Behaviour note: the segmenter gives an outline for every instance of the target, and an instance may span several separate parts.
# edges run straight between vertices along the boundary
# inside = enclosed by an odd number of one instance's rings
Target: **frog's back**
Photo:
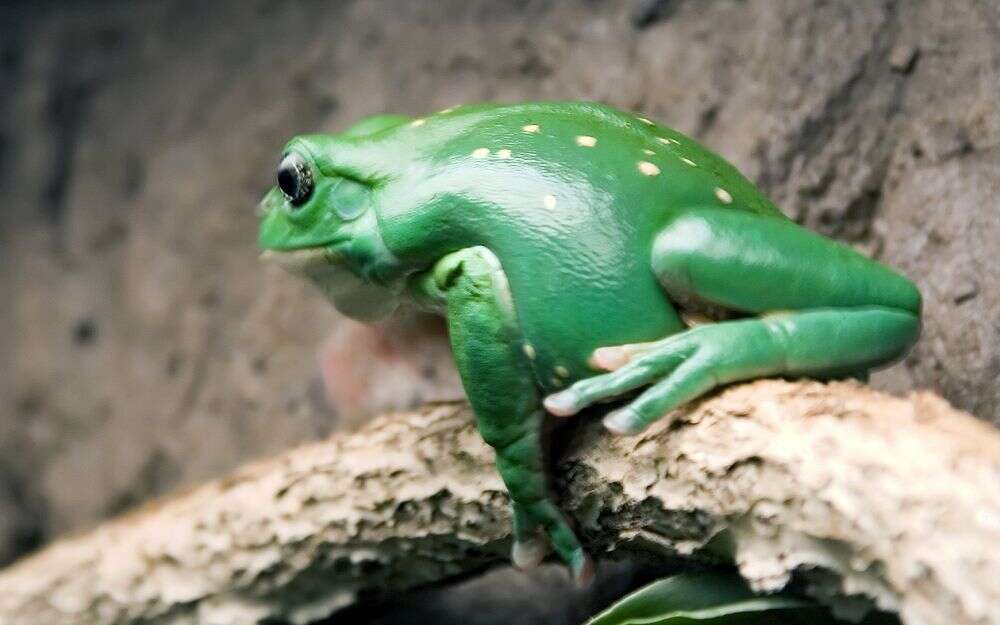
[[[586,374],[586,357],[598,346],[654,340],[682,329],[676,313],[649,267],[653,236],[678,211],[724,206],[782,219],[781,213],[729,163],[681,133],[605,105],[574,102],[463,106],[417,121],[400,130],[400,138],[417,137],[410,146],[400,146],[414,158],[413,176],[399,187],[427,219],[421,231],[462,232],[434,253],[454,251],[447,246],[486,245],[498,255],[509,279],[522,330],[536,355],[541,382],[557,387],[560,371],[572,379]]]
[[[541,102],[500,105],[481,104],[448,109],[420,122],[450,117],[465,128],[452,139],[439,144],[436,156],[443,159],[461,158],[480,151],[482,158],[530,158],[537,165],[559,164],[562,170],[601,172],[608,181],[630,186],[637,183],[628,179],[629,174],[638,175],[655,185],[649,189],[662,211],[664,200],[674,208],[724,204],[732,208],[782,218],[784,214],[729,162],[686,135],[648,119],[597,102],[564,102]],[[636,210],[646,210],[647,205],[635,204]]]

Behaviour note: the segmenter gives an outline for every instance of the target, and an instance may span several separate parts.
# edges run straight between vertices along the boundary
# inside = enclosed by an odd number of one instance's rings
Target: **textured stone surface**
[[[270,181],[279,147],[294,132],[338,129],[373,111],[419,113],[474,100],[592,98],[651,115],[707,142],[758,181],[790,215],[899,267],[919,283],[927,298],[925,338],[904,363],[874,377],[876,385],[899,392],[930,387],[983,419],[1000,422],[1000,264],[994,261],[1000,239],[1000,117],[1000,4],[972,0],[880,1],[722,0],[663,2],[488,0],[309,2],[164,0],[160,2],[7,3],[0,13],[0,278],[5,296],[0,308],[0,449],[8,476],[48,536],[87,525],[168,489],[216,475],[244,459],[312,440],[378,411],[460,394],[437,321],[420,320],[372,331],[342,320],[307,287],[255,262],[253,205]]]

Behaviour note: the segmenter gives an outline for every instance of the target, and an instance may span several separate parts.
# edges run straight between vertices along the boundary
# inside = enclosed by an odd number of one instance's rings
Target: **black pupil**
[[[277,186],[295,208],[302,205],[308,198],[312,190],[312,177],[308,166],[302,158],[297,155],[291,154],[285,157],[278,168],[277,177]]]
[[[290,198],[297,198],[298,192],[298,173],[293,164],[287,163],[280,168],[277,175],[278,185],[282,192]]]

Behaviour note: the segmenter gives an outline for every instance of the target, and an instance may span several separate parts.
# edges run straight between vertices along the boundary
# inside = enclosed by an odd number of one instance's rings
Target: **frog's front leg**
[[[674,408],[722,384],[772,375],[827,377],[863,372],[901,356],[919,335],[920,294],[904,277],[840,244],[800,228],[792,222],[730,209],[707,208],[685,211],[657,236],[652,253],[652,268],[674,301],[700,302],[755,316],[699,326],[652,343],[601,348],[594,353],[594,364],[614,372],[591,377],[545,399],[545,405],[552,414],[569,415],[592,403],[652,384],[630,404],[605,416],[605,425],[615,433],[637,433]]]
[[[592,576],[593,566],[563,514],[552,500],[548,485],[541,439],[545,415],[532,370],[522,348],[524,343],[517,321],[506,278],[498,259],[485,247],[472,247],[446,256],[429,271],[414,279],[415,296],[427,302],[436,303],[446,312],[454,358],[483,439],[496,450],[497,468],[508,489],[513,504],[515,540],[512,555],[515,565],[525,568],[535,565],[543,558],[546,550],[542,529],[547,534],[560,557],[569,564],[576,579],[582,583]]]

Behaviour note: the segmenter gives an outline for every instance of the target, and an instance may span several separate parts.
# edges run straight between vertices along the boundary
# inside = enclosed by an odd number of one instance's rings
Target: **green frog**
[[[675,408],[724,384],[766,376],[855,377],[903,356],[920,332],[921,294],[907,278],[845,246],[802,228],[787,217],[727,161],[685,135],[646,118],[593,102],[541,102],[460,106],[417,118],[386,114],[367,118],[339,135],[303,135],[290,140],[282,152],[275,185],[260,203],[259,245],[267,257],[315,283],[342,313],[364,321],[382,318],[404,304],[445,316],[455,361],[484,440],[496,450],[496,465],[509,491],[513,509],[513,562],[523,568],[539,563],[550,543],[580,582],[589,579],[594,566],[570,523],[553,499],[546,474],[544,432],[548,416],[568,417],[597,402],[618,401],[602,422],[615,435],[637,434]]]

